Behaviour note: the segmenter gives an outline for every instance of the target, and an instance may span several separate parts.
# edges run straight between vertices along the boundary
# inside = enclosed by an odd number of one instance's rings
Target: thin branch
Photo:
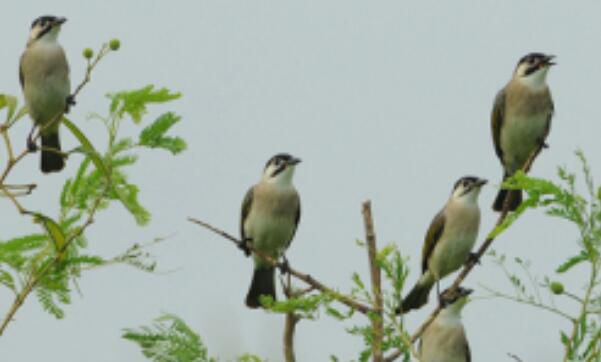
[[[339,302],[345,305],[366,315],[374,310],[369,306],[358,302],[353,299],[353,298],[340,293],[322,283],[314,278],[310,275],[296,270],[289,265],[286,265],[274,258],[253,248],[252,244],[247,244],[246,248],[273,266],[279,268],[285,268],[290,275],[304,282],[315,289],[327,294]],[[213,226],[203,221],[194,218],[188,217],[188,221],[199,225],[215,233],[232,242],[241,249],[244,245],[242,241],[224,231]]]
[[[108,43],[104,43],[96,57],[93,61],[88,60],[88,63],[86,68],[86,72],[84,78],[81,82],[76,88],[71,97],[74,102],[77,96],[85,85],[91,81],[91,74],[94,69],[103,57],[110,52],[110,49]]]
[[[568,361],[571,353],[573,352],[570,346],[576,337],[579,329],[580,320],[584,320],[587,318],[589,303],[591,297],[597,280],[597,275],[598,271],[596,262],[591,265],[591,271],[588,286],[585,292],[580,312],[578,318],[572,321],[573,325],[571,334],[567,343],[565,343],[566,347],[563,362]]]
[[[517,362],[523,362],[522,359],[521,359],[517,356],[513,354],[509,353],[508,352],[508,356],[513,359]]]
[[[376,240],[371,209],[371,201],[365,201],[362,205],[362,212],[364,221],[367,247],[368,257],[372,288],[372,292],[374,300],[374,314],[370,316],[373,330],[372,351],[372,360],[375,362],[381,362],[383,358],[382,351],[383,327],[383,303],[381,287],[381,276],[379,267],[376,259],[377,251]]]
[[[497,297],[506,299],[514,301],[518,303],[529,305],[543,309],[553,313],[567,319],[572,322],[574,322],[575,318],[564,312],[554,307],[546,305],[539,301],[534,301],[514,296],[509,295],[492,289],[485,286],[481,285],[483,289],[484,289],[490,293],[492,297]]]
[[[294,349],[294,338],[295,328],[300,319],[300,318],[296,313],[292,312],[287,312],[285,318],[284,341],[284,356],[286,362],[294,362],[296,361]]]

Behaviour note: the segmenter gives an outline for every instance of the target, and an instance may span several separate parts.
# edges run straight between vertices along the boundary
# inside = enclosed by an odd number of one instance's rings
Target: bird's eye
[[[276,158],[274,162],[275,166],[279,166],[281,162],[282,161],[278,158]]]

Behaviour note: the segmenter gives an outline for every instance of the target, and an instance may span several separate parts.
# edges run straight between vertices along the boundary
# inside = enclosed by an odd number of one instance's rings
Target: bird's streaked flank
[[[300,217],[300,198],[292,182],[295,169],[300,160],[288,154],[281,153],[274,156],[267,162],[260,182],[250,188],[245,197],[242,206],[240,226],[241,238],[243,242],[248,242],[257,250],[274,258],[279,258],[289,246],[295,234]],[[274,266],[255,254],[253,255],[254,263],[254,270],[251,284],[246,299],[246,305],[251,308],[257,308],[261,306],[260,295],[271,296],[275,301],[276,297],[275,286],[275,271]]]
[[[481,188],[487,181],[473,176],[465,176],[456,182],[451,195],[443,209],[434,217],[427,231],[422,251],[422,274],[416,284],[402,302],[399,312],[404,313],[412,309],[417,309],[427,303],[429,294],[434,284],[439,282],[444,277],[460,268],[467,260],[478,235],[480,220],[480,210],[478,204],[478,198]]]
[[[503,167],[503,180],[514,174],[517,170],[522,169],[530,155],[537,150],[546,146],[545,142],[550,130],[551,121],[554,111],[554,105],[546,79],[549,68],[555,64],[553,60],[554,56],[540,53],[531,53],[520,59],[514,71],[512,78],[504,88],[500,90],[496,96],[491,117],[492,135],[496,154]],[[514,211],[522,201],[522,190],[509,191],[501,188],[492,207],[496,211],[502,211],[503,203],[509,193],[514,194],[509,210]]]
[[[41,170],[45,173],[61,171],[64,166],[64,159],[61,150],[59,135],[59,127],[62,116],[67,111],[70,104],[70,91],[69,66],[63,49],[57,39],[62,25],[67,19],[53,16],[40,16],[32,24],[26,48],[20,59],[19,79],[23,90],[26,106],[35,125],[28,138],[28,149],[34,152],[37,148],[33,139],[34,127],[39,127],[40,131],[42,148],[41,153]]]

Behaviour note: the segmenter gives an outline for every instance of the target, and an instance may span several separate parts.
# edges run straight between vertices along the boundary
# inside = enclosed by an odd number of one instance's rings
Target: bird
[[[556,56],[540,53],[529,53],[521,58],[516,66],[511,79],[496,95],[491,116],[491,125],[494,148],[503,168],[503,180],[513,175],[516,171],[523,169],[530,156],[547,146],[545,142],[550,132],[551,120],[554,113],[554,105],[549,87],[546,80],[550,67],[556,64],[553,60]],[[508,211],[514,211],[522,202],[522,190],[511,191],[501,188],[493,204],[493,210],[502,211],[507,196],[511,195],[508,206]]]
[[[482,186],[487,183],[487,180],[473,176],[464,176],[455,183],[451,195],[443,208],[434,217],[427,231],[423,245],[421,262],[422,274],[415,285],[409,293],[402,301],[399,313],[405,313],[412,309],[417,309],[427,303],[430,291],[434,284],[438,284],[441,279],[460,268],[469,259],[478,234],[480,222],[480,209],[478,205],[478,199]]]
[[[420,339],[419,352],[421,362],[471,362],[471,356],[470,349],[463,324],[461,320],[461,313],[465,305],[468,301],[468,296],[472,293],[471,289],[459,287],[453,294],[448,291],[443,292],[444,298],[443,305],[441,311],[423,333]]]
[[[266,164],[260,181],[249,189],[244,198],[241,210],[240,229],[241,239],[244,244],[248,243],[255,250],[276,259],[283,255],[289,246],[296,232],[301,215],[300,198],[298,193],[292,182],[296,166],[302,161],[286,153],[279,153],[270,158]],[[251,308],[261,308],[260,296],[264,295],[276,300],[275,283],[275,269],[273,265],[263,259],[258,254],[253,255],[254,267],[252,281],[246,297],[246,305]]]
[[[38,17],[33,21],[25,50],[20,58],[19,77],[25,100],[26,106],[34,124],[27,141],[28,149],[33,152],[38,149],[33,139],[33,132],[37,126],[40,130],[42,150],[41,151],[41,169],[43,173],[57,172],[63,169],[65,163],[61,150],[59,135],[59,129],[60,121],[63,115],[73,103],[70,93],[69,65],[64,50],[57,40],[62,25],[66,22],[66,18],[47,15]]]

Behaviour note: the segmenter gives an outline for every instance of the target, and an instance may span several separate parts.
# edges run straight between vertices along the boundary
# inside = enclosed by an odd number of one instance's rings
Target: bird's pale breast
[[[296,227],[296,217],[299,204],[299,200],[297,192],[293,188],[287,189],[279,189],[271,185],[259,185],[255,188],[252,206],[248,216],[244,223],[245,233],[248,238],[252,239],[253,246],[259,250],[271,255],[277,258],[286,249],[294,234]]]
[[[511,174],[521,168],[534,150],[536,150],[545,139],[551,115],[553,111],[551,98],[548,89],[536,93],[521,89],[513,89],[513,91],[508,90],[507,94],[506,111],[501,130],[500,139],[506,171]]]
[[[41,44],[32,44],[26,51],[22,59],[21,69],[24,79],[23,83],[25,99],[31,117],[37,124],[44,124],[56,118],[65,110],[67,98],[70,94],[69,70],[63,49],[59,45]]]
[[[442,278],[456,270],[464,264],[475,243],[478,234],[480,215],[479,208],[475,205],[465,205],[461,203],[447,205],[445,212],[446,218],[444,231],[436,245],[429,261],[429,268],[434,275],[436,280]]]

